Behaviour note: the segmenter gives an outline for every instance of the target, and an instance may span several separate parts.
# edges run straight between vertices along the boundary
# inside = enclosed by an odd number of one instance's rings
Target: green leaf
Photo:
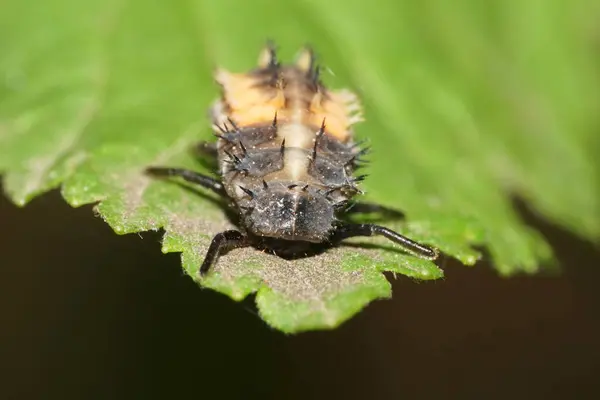
[[[365,186],[366,199],[404,210],[409,218],[405,224],[386,220],[384,224],[431,245],[471,266],[481,256],[473,246],[485,246],[500,274],[533,273],[552,262],[551,250],[538,232],[525,225],[512,206],[512,195],[520,195],[547,218],[592,241],[600,239],[599,171],[598,167],[599,59],[595,41],[600,8],[585,0],[529,1],[416,1],[384,0],[373,4],[360,0],[249,1],[57,0],[5,0],[0,17],[0,163],[6,194],[20,206],[49,189],[60,186],[65,199],[73,206],[96,202],[98,211],[118,234],[165,228],[163,252],[182,252],[182,267],[194,278],[212,235],[232,226],[211,194],[193,192],[171,182],[150,180],[140,172],[148,165],[177,165],[207,172],[188,152],[194,142],[212,137],[205,111],[219,92],[210,75],[215,64],[241,72],[253,66],[258,51],[267,37],[278,41],[284,60],[306,42],[313,44],[325,64],[324,80],[333,88],[348,87],[362,94],[367,121],[357,127],[357,137],[370,139],[374,151]],[[443,272],[431,262],[412,258],[382,239],[361,239],[316,256],[290,261],[250,248],[231,251],[220,259],[212,274],[198,283],[239,300],[254,292],[260,312],[267,323],[286,332],[336,327],[375,299],[389,297],[392,290],[382,271],[390,271],[420,280],[441,278]]]

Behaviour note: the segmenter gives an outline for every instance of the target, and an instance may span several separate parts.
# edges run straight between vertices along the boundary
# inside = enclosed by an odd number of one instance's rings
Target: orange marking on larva
[[[222,86],[224,99],[229,106],[235,109],[239,109],[255,105],[263,105],[271,100],[272,95],[256,87],[257,82],[246,74],[235,74],[221,69],[217,74],[216,78],[218,83]]]
[[[236,74],[222,69],[217,71],[216,76],[217,82],[222,86],[223,92],[223,100],[229,109],[229,116],[240,126],[272,122],[274,114],[285,107],[285,96],[282,89],[277,89],[268,91],[258,85],[260,84],[257,78],[247,74]]]
[[[247,126],[272,123],[275,113],[278,112],[278,119],[281,121],[285,120],[283,114],[279,117],[279,108],[268,105],[257,106],[246,109],[233,110],[228,114],[231,119],[235,121],[238,126]]]
[[[300,52],[294,65],[283,67],[273,67],[273,49],[266,47],[259,57],[259,72],[241,73],[234,73],[221,69],[217,70],[215,78],[222,88],[222,97],[223,111],[239,126],[255,126],[271,123],[276,113],[280,122],[302,121],[306,125],[318,128],[324,119],[328,122],[326,133],[332,137],[345,143],[352,139],[352,125],[360,120],[356,115],[360,108],[355,95],[348,91],[329,91],[320,84],[308,84],[313,66],[314,55],[309,49]],[[273,71],[273,76],[267,71]]]
[[[311,103],[310,108],[311,115],[310,120],[310,125],[319,125],[324,118],[327,122],[327,133],[341,141],[344,142],[351,138],[351,132],[350,128],[353,123],[352,118],[353,111],[351,106],[348,105],[344,97],[335,92],[328,92],[328,98],[324,98],[318,93]]]

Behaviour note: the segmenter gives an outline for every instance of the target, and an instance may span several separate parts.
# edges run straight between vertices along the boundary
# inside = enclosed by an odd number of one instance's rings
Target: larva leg
[[[410,253],[421,258],[432,260],[435,260],[438,256],[438,251],[432,248],[414,241],[400,234],[382,226],[370,224],[356,224],[344,223],[337,226],[336,230],[334,232],[334,238],[338,240],[361,236],[371,236],[380,235],[400,245]]]
[[[250,246],[246,236],[240,232],[235,230],[229,230],[220,233],[214,236],[199,271],[200,276],[205,275],[211,267],[215,264],[223,250],[227,249],[245,247]]]
[[[149,167],[145,171],[152,175],[166,177],[180,177],[189,182],[197,184],[211,190],[222,197],[227,195],[221,182],[211,177],[187,169],[164,167]]]

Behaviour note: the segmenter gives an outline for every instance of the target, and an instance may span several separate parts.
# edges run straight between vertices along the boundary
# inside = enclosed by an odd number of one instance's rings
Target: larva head
[[[267,188],[266,184],[261,190],[252,193],[252,199],[244,217],[244,224],[252,234],[259,236],[270,237],[281,239],[319,243],[325,241],[329,236],[334,220],[334,207],[331,202],[323,192],[309,188],[280,183],[272,183]]]

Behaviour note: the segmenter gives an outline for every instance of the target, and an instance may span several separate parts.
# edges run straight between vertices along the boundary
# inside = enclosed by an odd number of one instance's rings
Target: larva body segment
[[[324,242],[330,235],[336,211],[340,209],[359,191],[352,176],[360,150],[354,147],[351,127],[359,118],[359,106],[355,96],[348,92],[330,92],[320,82],[312,53],[308,49],[301,52],[295,64],[282,66],[275,59],[272,49],[267,48],[260,57],[258,69],[245,74],[236,74],[222,70],[217,70],[216,79],[222,88],[222,97],[211,109],[215,131],[219,137],[217,145],[220,169],[225,190],[240,209],[243,224],[250,234],[266,237],[312,242]]]

